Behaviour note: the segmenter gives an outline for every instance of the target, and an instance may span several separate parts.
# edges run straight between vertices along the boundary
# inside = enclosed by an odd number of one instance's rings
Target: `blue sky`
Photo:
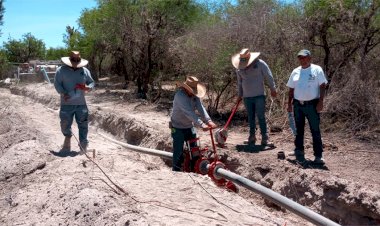
[[[64,47],[63,38],[67,26],[78,28],[77,21],[79,19],[81,12],[84,8],[94,8],[97,4],[95,0],[5,0],[4,5],[5,11],[3,21],[3,26],[0,27],[2,34],[0,38],[0,45],[7,41],[9,36],[19,41],[23,35],[30,32],[35,38],[43,40],[47,48],[52,47]]]
[[[9,37],[18,40],[22,39],[22,35],[29,33],[31,33],[35,38],[40,39],[44,42],[47,48],[54,47],[52,48],[64,47],[63,36],[66,31],[66,26],[78,28],[77,21],[81,14],[82,10],[86,8],[90,9],[97,6],[96,0],[5,0],[4,4],[5,10],[3,21],[3,26],[0,27],[2,33],[0,39],[0,45],[3,45],[3,42],[7,42]],[[292,2],[295,0],[281,0],[284,2]],[[231,0],[232,2],[237,0]]]

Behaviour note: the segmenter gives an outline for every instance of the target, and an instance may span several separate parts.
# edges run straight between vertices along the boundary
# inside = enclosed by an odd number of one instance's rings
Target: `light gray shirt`
[[[266,84],[271,90],[275,90],[276,88],[273,76],[267,64],[261,59],[257,59],[250,65],[244,69],[237,69],[236,72],[237,76],[237,80],[238,96],[241,97],[253,97],[258,96],[265,95],[264,84]]]
[[[173,128],[185,129],[192,128],[194,125],[200,127],[203,123],[202,118],[206,122],[212,121],[211,119],[199,98],[195,96],[189,97],[183,89],[179,88],[174,96],[173,107],[171,115],[171,120]],[[200,118],[196,113],[197,110],[200,115]]]
[[[61,96],[61,105],[86,105],[85,97],[84,95],[84,91],[79,89],[75,89],[76,84],[86,84],[89,88],[93,88],[95,84],[90,72],[87,68],[83,67],[76,70],[66,65],[63,65],[57,69],[55,76],[54,85],[56,90]],[[63,93],[69,95],[69,98],[66,102],[63,97]]]

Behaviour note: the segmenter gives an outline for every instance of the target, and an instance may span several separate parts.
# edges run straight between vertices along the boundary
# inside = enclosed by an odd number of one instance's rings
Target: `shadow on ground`
[[[329,170],[327,166],[324,164],[317,164],[310,160],[305,160],[304,162],[300,162],[294,159],[285,159],[289,162],[295,165],[304,169],[314,169]]]
[[[60,157],[74,157],[80,154],[78,153],[80,152],[70,151],[61,151],[63,150],[56,151],[50,150],[49,152],[55,156]]]
[[[257,153],[261,151],[265,151],[272,150],[276,148],[275,146],[271,146],[257,145],[236,145],[236,149],[239,153],[240,152]]]

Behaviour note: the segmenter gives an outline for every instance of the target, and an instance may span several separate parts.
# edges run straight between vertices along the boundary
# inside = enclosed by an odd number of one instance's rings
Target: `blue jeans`
[[[71,128],[73,121],[74,115],[78,126],[79,132],[79,140],[81,144],[87,144],[88,142],[87,138],[88,130],[88,109],[86,105],[61,105],[60,112],[59,111],[61,130],[64,136],[72,137],[72,132]]]
[[[182,164],[183,160],[183,149],[185,141],[191,140],[196,138],[196,131],[194,127],[186,129],[182,129],[174,128],[175,127],[171,128],[171,133],[173,140],[173,155],[172,170],[175,171],[180,171],[181,169]]]
[[[249,130],[250,136],[254,136],[256,131],[256,120],[255,116],[257,116],[261,133],[263,141],[268,139],[267,131],[267,127],[265,115],[265,96],[263,95],[261,96],[249,97],[245,97],[244,100],[245,107],[247,111],[248,115],[248,119],[250,131]]]
[[[312,135],[313,145],[314,157],[322,157],[323,148],[322,143],[320,128],[320,114],[317,112],[316,107],[319,100],[315,99],[302,104],[297,100],[294,99],[293,103],[294,107],[294,114],[297,134],[295,140],[296,151],[303,153],[304,149],[304,136],[305,118],[307,118]]]

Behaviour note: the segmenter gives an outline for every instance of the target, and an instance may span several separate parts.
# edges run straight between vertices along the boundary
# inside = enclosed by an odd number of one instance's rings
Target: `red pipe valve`
[[[195,172],[200,174],[205,175],[208,173],[207,166],[210,162],[209,161],[206,157],[203,157],[201,158],[196,161],[195,168]]]
[[[225,169],[225,165],[221,162],[219,161],[215,161],[210,164],[208,172],[208,176],[219,186],[224,186],[226,182],[227,181],[223,178],[216,175],[216,173],[217,169],[221,168]]]

